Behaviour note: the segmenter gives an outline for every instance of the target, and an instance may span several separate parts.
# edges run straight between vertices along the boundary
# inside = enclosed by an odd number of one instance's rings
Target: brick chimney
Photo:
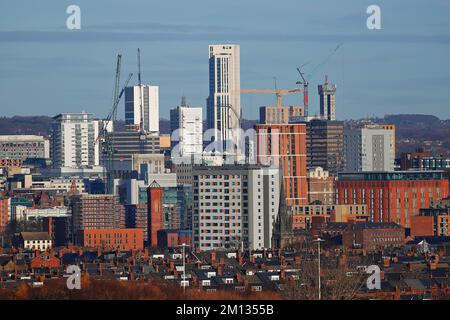
[[[216,258],[216,253],[215,251],[211,251],[210,257],[211,263],[215,262]]]
[[[389,267],[390,265],[390,257],[383,257],[383,266],[385,267]]]
[[[300,265],[301,263],[301,256],[296,256],[295,255],[294,260],[295,265]]]

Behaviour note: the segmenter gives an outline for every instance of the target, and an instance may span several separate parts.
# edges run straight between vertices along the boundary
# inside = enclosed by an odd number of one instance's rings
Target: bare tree
[[[362,287],[366,278],[365,270],[358,270],[356,267],[364,262],[364,258],[352,259],[352,261],[343,263],[329,258],[324,260],[321,266],[321,295],[323,300],[351,300],[356,298],[358,292]],[[318,270],[317,259],[313,259],[313,255],[308,255],[300,264],[300,269],[295,278],[290,279],[284,287],[282,294],[285,299],[300,300],[318,300]]]

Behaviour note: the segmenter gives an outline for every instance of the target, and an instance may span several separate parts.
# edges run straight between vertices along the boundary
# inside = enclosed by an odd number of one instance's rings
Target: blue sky
[[[160,112],[162,117],[168,118],[170,108],[179,104],[181,94],[185,94],[190,105],[205,107],[208,90],[208,43],[237,43],[241,45],[241,88],[273,88],[275,76],[279,88],[294,88],[297,77],[296,67],[308,61],[306,72],[310,71],[330,54],[339,43],[344,44],[327,63],[320,67],[311,79],[310,100],[310,113],[318,112],[317,86],[327,73],[337,87],[337,118],[342,119],[402,113],[418,113],[433,114],[443,119],[450,119],[450,0],[413,0],[310,0],[242,0],[238,1],[186,0],[155,1],[151,0],[111,0],[0,1],[0,116],[25,115],[54,115],[60,112],[90,111],[98,117],[106,116],[110,108],[117,52],[123,54],[122,83],[129,72],[137,73],[136,48],[141,48],[143,82],[160,86]],[[275,97],[268,95],[248,95],[241,95],[244,118],[256,118],[258,106],[275,103]],[[373,3],[381,7],[382,30],[371,30],[366,29],[366,8]],[[66,29],[66,7],[72,3],[81,7],[81,30],[71,31]],[[286,103],[299,103],[301,94],[285,98]],[[123,117],[123,103],[120,103],[119,117]]]

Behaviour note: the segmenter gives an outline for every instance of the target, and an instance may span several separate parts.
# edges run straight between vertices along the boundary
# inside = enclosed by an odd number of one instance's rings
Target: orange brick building
[[[88,247],[107,248],[123,250],[142,250],[144,246],[143,229],[133,229],[89,229],[81,230],[79,238],[82,240],[81,246]]]
[[[393,222],[407,228],[411,227],[412,217],[419,215],[420,208],[428,208],[432,202],[438,200],[448,197],[449,189],[449,182],[442,171],[397,171],[393,172],[371,172],[343,173],[339,174],[336,184],[337,200],[337,204],[366,204],[368,209],[369,220],[373,222]]]
[[[4,229],[7,226],[9,218],[9,198],[4,197],[0,197],[0,230]]]
[[[164,229],[163,212],[163,195],[164,189],[161,187],[154,181],[147,189],[147,195],[148,215],[147,219],[148,233],[147,245],[154,248],[158,246],[157,235],[157,231]]]
[[[257,138],[257,161],[259,164],[272,165],[276,167],[281,167],[283,178],[283,186],[286,197],[286,201],[287,205],[305,205],[308,201],[306,171],[306,124],[259,124],[255,126]]]

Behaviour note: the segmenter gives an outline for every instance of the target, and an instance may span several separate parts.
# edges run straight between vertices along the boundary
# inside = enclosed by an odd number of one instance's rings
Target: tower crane
[[[343,44],[344,43],[339,43],[335,48],[328,56],[313,68],[311,72],[307,75],[305,77],[305,72],[302,71],[303,67],[307,65],[309,62],[304,64],[300,67],[297,68],[297,72],[298,72],[301,78],[301,80],[297,81],[296,84],[303,85],[304,100],[305,116],[308,116],[308,111],[309,97],[308,90],[310,81],[315,74],[317,70],[327,63],[339,49]]]
[[[112,192],[113,187],[114,155],[115,151],[113,146],[114,130],[108,131],[109,122],[110,123],[114,124],[117,118],[117,107],[126,88],[132,76],[131,72],[120,91],[120,77],[121,61],[122,55],[118,53],[117,59],[115,80],[114,87],[113,101],[113,105],[110,112],[104,122],[100,133],[96,140],[97,143],[100,140],[104,141],[102,145],[103,153],[106,157],[106,178],[107,182],[105,186],[106,188],[106,192],[108,193]]]
[[[275,94],[277,98],[277,107],[281,107],[282,105],[282,96],[290,94],[294,94],[296,93],[303,92],[303,89],[299,88],[294,88],[296,89],[242,89],[241,88],[240,93],[262,94]]]
[[[145,144],[146,136],[144,126],[144,117],[143,100],[142,93],[143,87],[142,89],[141,74],[140,52],[140,48],[137,49],[138,71],[138,77],[139,93],[140,107],[139,105],[140,111],[140,115],[139,136],[139,151],[142,155],[143,154],[145,150]]]

